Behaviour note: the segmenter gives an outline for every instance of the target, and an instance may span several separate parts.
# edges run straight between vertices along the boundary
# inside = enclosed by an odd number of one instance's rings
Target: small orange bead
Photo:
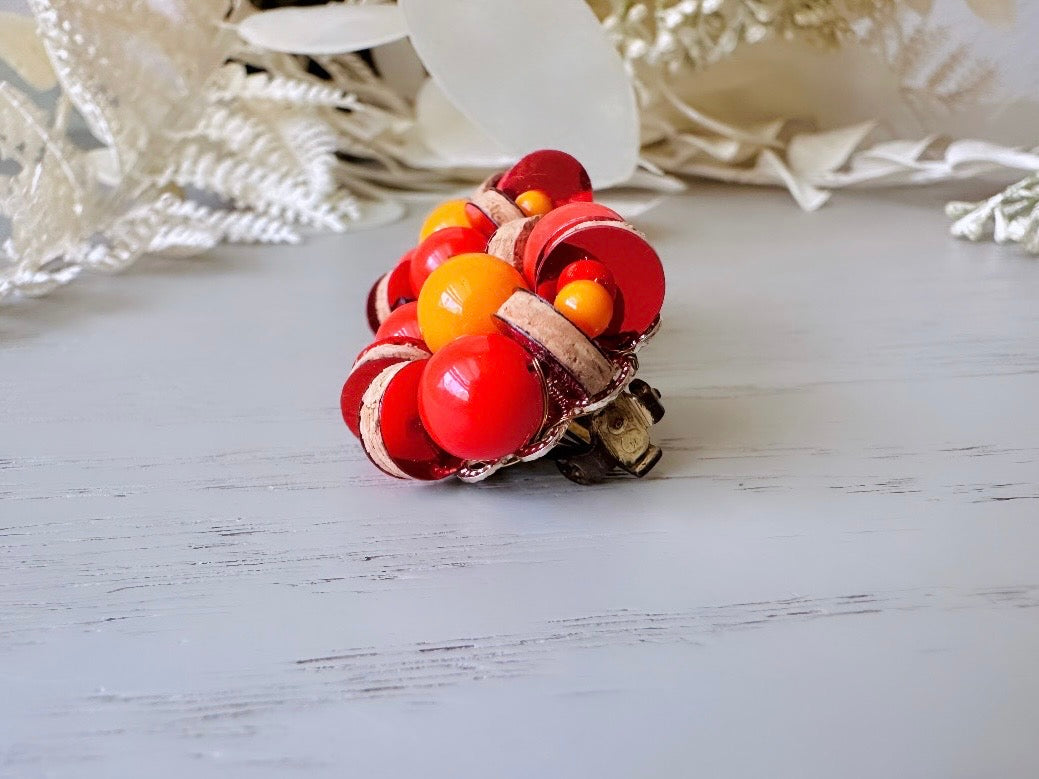
[[[592,280],[577,280],[563,286],[559,291],[554,302],[555,308],[590,338],[594,338],[604,333],[613,317],[614,309],[614,300],[606,288]]]
[[[434,352],[462,335],[489,335],[497,332],[497,326],[493,316],[504,301],[518,288],[527,289],[526,282],[517,270],[499,258],[481,252],[457,255],[436,268],[425,281],[418,298],[418,321],[423,338],[430,349]]]
[[[424,240],[434,232],[447,227],[460,227],[471,228],[472,224],[466,212],[467,201],[459,199],[447,201],[439,205],[428,214],[420,230],[420,241]]]
[[[528,217],[539,215],[543,215],[551,211],[553,206],[551,198],[544,192],[540,190],[529,190],[520,194],[516,199],[516,204],[524,213]]]

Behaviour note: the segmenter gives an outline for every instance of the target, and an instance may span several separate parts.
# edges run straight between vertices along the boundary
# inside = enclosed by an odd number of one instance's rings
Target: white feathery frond
[[[1025,178],[986,200],[975,202],[954,201],[947,204],[945,209],[947,216],[955,220],[949,229],[952,235],[972,241],[979,241],[991,238],[998,243],[1019,243],[1026,252],[1039,255],[1039,172]]]
[[[168,219],[179,220],[199,226],[218,235],[223,240],[235,243],[298,243],[302,240],[298,231],[277,218],[263,212],[247,210],[214,209],[189,200],[184,200],[167,193],[154,206]]]
[[[262,72],[247,74],[242,65],[230,64],[222,68],[207,91],[213,100],[230,100],[239,99],[274,102],[307,107],[324,106],[347,109],[356,107],[358,98],[354,95],[324,83]]]

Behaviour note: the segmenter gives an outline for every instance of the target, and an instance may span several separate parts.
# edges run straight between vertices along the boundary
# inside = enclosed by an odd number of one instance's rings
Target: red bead
[[[461,463],[438,447],[430,437],[421,421],[418,405],[419,389],[427,360],[410,362],[397,372],[383,394],[379,415],[381,439],[387,455],[398,468],[412,478],[428,480],[444,478],[456,472]]]
[[[554,301],[557,294],[558,287],[555,279],[549,279],[538,284],[536,294],[550,301]]]
[[[613,274],[607,266],[600,262],[590,259],[583,259],[572,263],[564,268],[560,274],[557,283],[557,288],[561,289],[574,281],[594,281],[608,291],[611,297],[616,297],[617,287]]]
[[[502,334],[462,336],[443,347],[427,363],[422,379],[419,395],[419,411],[426,429],[437,444],[449,453],[466,460],[493,461],[517,451],[539,431],[545,419],[545,391],[542,379],[532,357],[520,346]]]
[[[376,340],[400,336],[422,341],[422,335],[418,324],[417,311],[418,305],[416,301],[412,301],[393,310],[380,326],[375,335]]]
[[[473,228],[457,227],[446,227],[431,234],[418,245],[412,252],[410,271],[411,286],[416,296],[420,291],[426,279],[432,271],[452,257],[468,253],[484,252],[487,246],[487,237]]]

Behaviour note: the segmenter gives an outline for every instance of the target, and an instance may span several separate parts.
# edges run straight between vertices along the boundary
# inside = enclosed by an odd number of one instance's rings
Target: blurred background
[[[1012,0],[561,0],[369,3],[179,0],[72,2],[0,0],[0,109],[6,113],[0,168],[1,299],[43,295],[89,269],[119,270],[146,253],[196,254],[223,242],[298,243],[308,232],[367,228],[400,219],[417,199],[462,191],[536,147],[564,148],[585,163],[597,188],[614,188],[617,208],[633,217],[697,178],[770,187],[808,212],[822,208],[840,188],[916,185],[963,179],[993,179],[993,191],[1025,176],[999,219],[969,203],[950,206],[954,234],[978,240],[993,237],[1039,251],[1039,223],[1020,216],[1035,194],[1039,127],[1039,6]]]

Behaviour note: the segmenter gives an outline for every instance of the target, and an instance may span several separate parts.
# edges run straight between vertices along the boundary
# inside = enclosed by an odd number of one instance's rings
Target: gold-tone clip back
[[[661,458],[663,452],[651,441],[651,427],[665,415],[659,392],[640,379],[635,379],[614,401],[597,412],[574,419],[553,455],[559,469],[568,479],[581,484],[597,484],[620,471],[640,478],[650,472]]]

